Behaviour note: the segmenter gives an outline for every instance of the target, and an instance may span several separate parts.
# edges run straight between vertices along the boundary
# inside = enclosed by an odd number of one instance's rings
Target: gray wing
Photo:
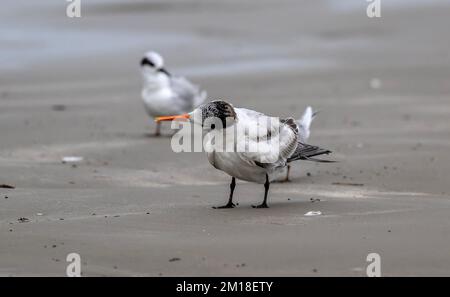
[[[255,111],[250,109],[244,108],[235,108],[236,111],[245,115],[246,117],[256,119],[263,116],[264,117],[268,117],[268,116],[260,112]]]
[[[200,91],[199,87],[193,84],[183,77],[171,77],[171,89],[176,95],[180,103],[185,111],[191,111],[203,102],[206,98],[206,92]]]
[[[296,121],[292,118],[285,119],[280,119],[280,125],[284,125],[285,129],[284,128],[284,134],[281,126],[280,133],[280,139],[285,138],[284,143],[280,141],[282,145],[280,146],[281,154],[284,159],[287,159],[294,154],[296,149],[298,145],[299,136],[298,134],[299,130]]]
[[[267,129],[266,134],[259,137],[260,141],[267,141],[272,144],[271,149],[256,154],[248,153],[247,152],[246,157],[252,160],[257,165],[264,168],[272,168],[285,166],[288,159],[296,151],[298,140],[298,127],[293,118],[279,120],[279,129]],[[278,138],[276,142],[270,142],[274,137]]]

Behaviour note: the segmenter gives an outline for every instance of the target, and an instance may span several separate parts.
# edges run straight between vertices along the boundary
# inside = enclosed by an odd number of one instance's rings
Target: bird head
[[[161,55],[156,52],[152,51],[148,51],[142,59],[140,64],[142,69],[143,73],[157,74],[158,73],[164,73],[170,77],[170,73],[164,68],[164,60]]]
[[[186,121],[187,120],[194,124],[202,126],[206,130],[222,129],[233,125],[236,119],[236,113],[234,107],[229,103],[221,100],[217,100],[202,105],[197,108],[191,112],[186,114],[170,116],[157,117],[155,120],[157,122],[163,121],[182,120]]]

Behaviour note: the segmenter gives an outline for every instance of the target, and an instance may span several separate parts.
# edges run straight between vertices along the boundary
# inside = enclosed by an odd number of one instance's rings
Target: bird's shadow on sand
[[[238,205],[234,208],[224,209],[213,209],[213,206],[208,207],[213,211],[222,212],[230,212],[228,213],[236,212],[236,214],[245,213],[247,216],[253,214],[257,215],[264,214],[287,213],[299,213],[303,214],[302,211],[308,211],[313,204],[320,205],[317,202],[313,203],[308,200],[304,200],[298,201],[293,200],[289,201],[277,201],[269,202],[269,208],[253,208],[252,205],[260,204],[258,203],[249,204],[247,203]]]
[[[154,134],[156,133],[145,133],[141,135],[143,136],[141,137],[146,138],[154,139],[163,138],[170,138],[172,137],[174,133],[162,133],[159,135]]]
[[[154,139],[166,139],[170,138],[174,135],[170,133],[162,133],[159,135],[154,134],[156,133],[145,132],[143,133],[116,133],[115,136],[116,136],[123,139],[137,140]]]

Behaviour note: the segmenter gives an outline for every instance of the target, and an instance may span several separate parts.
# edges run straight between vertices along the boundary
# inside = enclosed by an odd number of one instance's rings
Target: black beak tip
[[[170,71],[169,73],[165,68],[161,68],[160,70],[159,68],[159,72],[165,73],[167,76],[171,77]]]

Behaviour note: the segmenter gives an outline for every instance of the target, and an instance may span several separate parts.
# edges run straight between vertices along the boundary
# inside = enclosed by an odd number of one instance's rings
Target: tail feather
[[[318,112],[314,112],[311,106],[308,106],[305,110],[301,118],[299,119],[297,123],[298,123],[300,139],[301,142],[305,142],[309,139],[310,135],[310,127],[313,120],[317,113]]]

